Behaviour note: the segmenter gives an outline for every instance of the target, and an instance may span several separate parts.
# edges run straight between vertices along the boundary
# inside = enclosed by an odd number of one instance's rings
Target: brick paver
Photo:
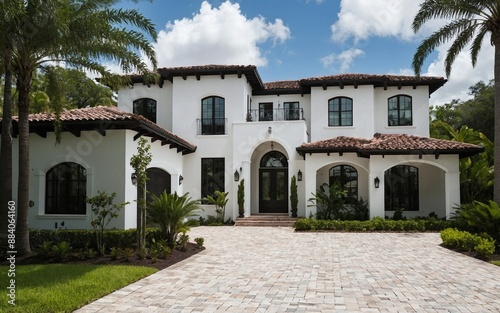
[[[204,237],[207,249],[191,258],[152,275],[100,299],[76,311],[80,313],[95,312],[448,312],[500,312],[500,267],[483,262],[440,247],[439,233],[295,233],[292,228],[224,227],[198,227],[189,232],[190,238]]]

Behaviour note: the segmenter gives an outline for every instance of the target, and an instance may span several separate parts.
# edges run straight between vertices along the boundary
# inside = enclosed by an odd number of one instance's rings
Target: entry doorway
[[[288,162],[285,155],[277,151],[271,151],[262,157],[260,164],[259,175],[259,213],[288,213]]]

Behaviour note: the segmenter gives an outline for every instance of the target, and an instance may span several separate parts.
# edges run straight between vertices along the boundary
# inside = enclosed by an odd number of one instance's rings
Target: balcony
[[[226,135],[227,133],[227,126],[226,126],[228,123],[227,118],[211,118],[209,119],[197,119],[197,135]]]
[[[291,109],[279,108],[277,109],[258,109],[250,110],[247,114],[247,122],[266,121],[285,121],[300,120],[304,120],[303,112],[303,108],[293,108]]]

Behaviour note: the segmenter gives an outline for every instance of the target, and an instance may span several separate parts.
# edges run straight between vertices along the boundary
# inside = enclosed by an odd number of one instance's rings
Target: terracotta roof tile
[[[421,76],[418,78],[415,76],[391,75],[381,74],[361,74],[348,73],[335,75],[312,77],[303,79],[300,81],[302,82],[325,81],[330,80],[385,80],[397,82],[412,82],[418,80],[422,82],[432,80],[441,80],[445,81],[445,79],[441,77],[425,76]]]
[[[477,145],[454,141],[402,134],[384,134],[376,133],[372,139],[365,139],[349,137],[335,137],[330,139],[302,144],[297,150],[300,154],[311,153],[340,152],[355,152],[362,155],[383,154],[458,154],[462,156],[472,155],[483,151],[483,148]]]
[[[268,90],[275,89],[300,89],[300,85],[299,81],[295,80],[288,80],[284,81],[279,81],[264,83],[264,88]]]

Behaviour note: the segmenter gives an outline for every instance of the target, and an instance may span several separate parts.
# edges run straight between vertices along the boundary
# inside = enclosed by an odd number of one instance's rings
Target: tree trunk
[[[4,58],[5,74],[5,80],[3,106],[1,142],[0,161],[0,243],[6,243],[8,222],[7,224],[8,202],[13,200],[12,195],[12,137],[11,133],[12,127],[12,74],[11,61],[12,55],[10,49],[6,49]]]
[[[500,204],[500,34],[495,34],[493,37],[493,42],[495,47],[494,76],[495,83],[494,88],[494,119],[495,123],[494,128],[494,190],[493,199],[495,202]]]
[[[29,211],[29,178],[30,174],[29,153],[29,93],[31,88],[32,78],[32,72],[25,69],[24,75],[20,75],[18,82],[19,102],[18,100],[19,116],[19,166],[18,189],[18,212],[16,234],[16,244],[18,255],[30,254],[28,215]]]

